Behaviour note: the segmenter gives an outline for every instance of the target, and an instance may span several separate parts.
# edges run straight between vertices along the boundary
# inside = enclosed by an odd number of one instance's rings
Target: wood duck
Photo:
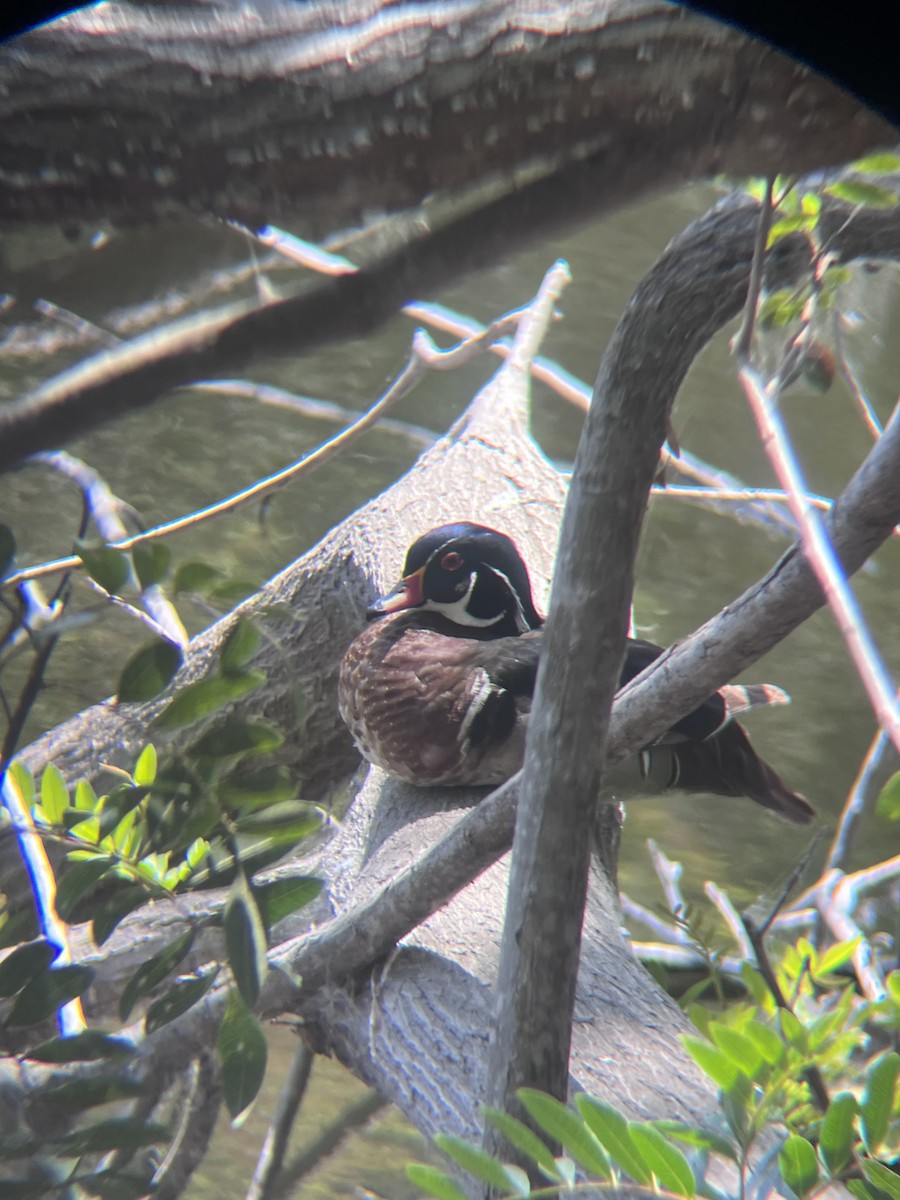
[[[498,786],[522,765],[526,729],[541,649],[543,620],[534,607],[527,569],[512,539],[496,530],[466,522],[437,527],[416,540],[408,550],[401,580],[390,593],[377,599],[366,612],[371,623],[351,644],[340,667],[339,708],[363,756],[389,773],[420,786]],[[727,685],[678,722],[662,738],[636,755],[631,768],[643,794],[674,788],[749,798],[796,824],[810,823],[816,812],[804,797],[792,791],[758,755],[734,715],[757,705],[787,702],[786,693],[770,685]],[[629,638],[619,686],[636,676],[664,651],[650,642]]]

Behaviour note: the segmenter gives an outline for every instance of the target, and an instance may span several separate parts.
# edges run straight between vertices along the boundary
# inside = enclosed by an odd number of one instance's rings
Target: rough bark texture
[[[306,234],[321,235],[364,221],[364,212],[387,212],[389,221],[366,221],[365,270],[306,294],[184,330],[167,343],[118,352],[97,370],[70,374],[0,410],[0,468],[201,377],[243,370],[256,357],[367,332],[412,298],[423,298],[532,241],[668,186],[714,173],[797,173],[846,160],[895,139],[893,130],[831,85],[764,45],[674,5],[624,0],[543,7],[535,1],[458,5],[372,4],[267,6],[251,16],[229,8],[192,10],[101,6],[26,36],[0,55],[8,143],[0,176],[0,224],[54,217],[133,222],[200,212],[259,224],[278,220]]]
[[[534,0],[464,0],[443,5],[346,0],[341,3],[267,3],[254,10],[228,5],[109,5],[83,10],[20,38],[2,51],[4,151],[0,222],[140,222],[172,215],[215,214],[255,223],[292,221],[312,237],[358,222],[366,212],[411,209],[436,194],[458,198],[464,190],[505,192],[566,162],[598,154],[605,163],[606,183],[596,198],[598,212],[674,175],[759,172],[786,153],[795,172],[851,158],[884,126],[832,86],[767,45],[689,10],[652,0],[604,0],[546,5]]]

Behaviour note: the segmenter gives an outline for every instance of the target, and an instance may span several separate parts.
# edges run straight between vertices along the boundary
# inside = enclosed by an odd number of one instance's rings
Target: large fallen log
[[[504,892],[505,864],[494,865],[469,887],[461,870],[439,899],[461,892],[411,934],[417,920],[390,924],[387,902],[375,912],[382,931],[352,955],[354,920],[362,905],[382,896],[380,888],[439,839],[478,796],[407,788],[372,772],[320,864],[337,922],[319,910],[317,930],[305,937],[301,919],[279,931],[275,951],[304,976],[301,992],[278,972],[263,996],[265,1013],[299,1011],[317,1048],[340,1056],[360,1077],[374,1083],[423,1129],[475,1133],[484,1092],[485,1054],[492,1016],[491,996]],[[256,614],[275,638],[263,640],[257,663],[269,673],[262,699],[241,701],[239,711],[264,715],[295,731],[285,755],[312,780],[336,777],[353,762],[334,707],[334,673],[343,648],[361,625],[364,600],[395,576],[405,546],[418,532],[450,518],[473,517],[504,528],[522,546],[539,580],[549,575],[565,483],[529,437],[527,365],[513,359],[479,395],[456,427],[399,482],[333,531],[318,547],[274,579],[261,593],[194,641],[175,690],[206,672],[238,614]],[[599,868],[593,876],[571,1065],[574,1083],[602,1093],[632,1115],[714,1119],[714,1098],[677,1042],[684,1025],[678,1011],[634,961],[620,931],[614,889]],[[737,204],[710,214],[677,238],[637,292],[618,329],[601,373],[610,385],[648,388],[673,397],[693,356],[714,331],[738,311],[746,286],[756,215],[753,207]],[[37,742],[24,756],[35,769],[53,758],[71,780],[118,756],[130,763],[162,701],[140,706],[99,705]],[[896,420],[857,476],[832,521],[849,566],[854,569],[900,518]],[[716,650],[695,667],[707,691],[724,680],[714,674],[746,650],[734,612],[753,620],[770,605],[776,638],[822,602],[794,555],[724,618],[729,637],[709,636]],[[212,1044],[219,1001],[214,999],[144,1044],[139,1071],[170,1073]],[[900,222],[895,214],[866,214],[840,223],[839,246],[846,257],[900,256]],[[501,852],[512,830],[512,809],[502,810],[488,855],[471,843],[480,870]],[[780,255],[774,269],[788,279],[804,268],[797,246]],[[647,681],[631,698],[663,696],[654,719],[663,719],[666,692]],[[122,926],[120,941],[127,943],[146,916],[138,915]],[[610,748],[617,753],[626,748],[614,719]],[[656,351],[651,370],[640,350],[650,343]],[[495,800],[487,800],[474,813],[497,812]],[[171,750],[185,734],[168,737]]]

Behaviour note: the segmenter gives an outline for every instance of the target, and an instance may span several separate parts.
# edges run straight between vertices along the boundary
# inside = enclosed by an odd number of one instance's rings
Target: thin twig
[[[758,927],[748,913],[744,913],[741,918],[748,938],[752,946],[758,969],[777,1006],[787,1011],[792,1011],[791,1007],[784,995],[770,962],[765,945],[765,928],[770,924],[771,920],[763,927]],[[817,1066],[811,1065],[803,1070],[802,1075],[809,1087],[812,1099],[821,1112],[827,1111],[830,1100],[824,1080]]]
[[[766,179],[765,192],[761,205],[755,238],[746,300],[741,325],[734,343],[734,353],[738,363],[746,363],[749,359],[753,339],[758,303],[762,285],[764,261],[767,241],[773,214],[773,200],[774,178],[770,177]]]
[[[841,327],[842,315],[836,307],[832,324],[832,338],[838,366],[853,399],[862,416],[864,423],[876,441],[883,431],[881,423],[876,414],[847,358],[844,348]]]
[[[633,900],[624,893],[620,893],[619,898],[623,916],[640,922],[658,938],[669,945],[692,948],[695,944],[683,927],[665,920],[640,903]]]
[[[805,499],[806,487],[800,466],[791,448],[789,438],[776,408],[777,383],[768,388],[755,369],[746,364],[740,368],[739,377],[758,426],[763,444],[782,486],[790,497],[791,507],[800,529],[804,552],[824,592],[879,721],[900,752],[900,712],[895,701],[897,690],[883,665],[820,517]],[[891,419],[900,421],[900,407]]]
[[[852,846],[856,830],[863,813],[871,782],[889,742],[886,732],[881,728],[872,740],[844,804],[827,857],[824,870],[843,869]]]
[[[305,1043],[299,1042],[285,1079],[245,1200],[269,1200],[275,1194],[292,1130],[304,1096],[307,1090],[314,1058],[313,1053]]]
[[[110,543],[111,548],[124,551],[197,525],[214,517],[230,513],[249,503],[269,496],[289,483],[331,460],[379,420],[383,413],[407,395],[427,373],[426,358],[416,350],[416,344],[406,366],[392,385],[379,399],[345,429],[296,462],[209,506],[137,534]],[[4,581],[4,586],[14,586],[23,580],[36,578],[62,570],[77,569],[82,563],[76,556],[68,556],[10,574]],[[481,348],[484,335],[479,335],[478,341]]]
[[[680,886],[680,880],[683,868],[681,863],[669,859],[659,848],[654,839],[647,839],[648,850],[655,870],[663,890],[667,905],[674,914],[685,915],[687,907]]]
[[[739,914],[725,891],[711,881],[706,881],[704,885],[704,891],[707,897],[717,910],[724,920],[736,942],[742,958],[749,960],[753,958],[753,948],[746,934],[746,930]]]

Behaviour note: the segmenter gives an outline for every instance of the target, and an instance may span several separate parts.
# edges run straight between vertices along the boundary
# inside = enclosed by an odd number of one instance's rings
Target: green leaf
[[[67,1155],[76,1156],[91,1153],[134,1149],[167,1141],[170,1135],[166,1127],[137,1118],[126,1117],[110,1119],[70,1133],[54,1141],[53,1146]]]
[[[746,1037],[750,1039],[765,1061],[770,1066],[776,1066],[783,1061],[786,1053],[784,1043],[774,1029],[760,1021],[752,1020],[744,1027],[743,1032]]]
[[[171,561],[171,552],[167,546],[159,540],[136,545],[132,550],[132,561],[142,589],[158,584],[167,574]]]
[[[85,1078],[74,1078],[54,1086],[41,1088],[41,1104],[57,1114],[75,1114],[92,1107],[131,1099],[141,1094],[144,1085],[139,1081],[116,1076],[96,1076]]]
[[[773,223],[769,231],[766,247],[768,249],[789,234],[796,232],[811,232],[815,227],[815,218],[806,214],[799,214],[794,216],[784,217]]]
[[[260,912],[243,871],[239,871],[233,883],[224,909],[223,920],[228,961],[241,995],[248,1005],[254,1005],[268,970],[266,932]]]
[[[220,969],[216,967],[208,973],[192,976],[179,981],[162,997],[156,1001],[148,1008],[145,1018],[145,1028],[148,1035],[184,1013],[202,998],[211,987]]]
[[[272,752],[284,744],[284,736],[276,728],[262,721],[246,722],[235,720],[226,722],[203,735],[189,750],[193,756],[224,757],[242,754],[260,754]]]
[[[264,1078],[267,1056],[266,1040],[259,1023],[235,988],[229,992],[226,1010],[218,1036],[217,1048],[222,1070],[222,1084],[224,1099],[234,1121],[245,1112],[256,1096]]]
[[[851,1093],[843,1092],[834,1097],[830,1102],[819,1131],[819,1150],[823,1160],[830,1173],[834,1176],[838,1175],[851,1159],[854,1139],[854,1122],[859,1108],[857,1100]]]
[[[811,966],[811,975],[817,982],[822,980],[849,962],[861,942],[861,937],[857,937],[850,940],[837,943],[832,946],[821,956],[813,959]]]
[[[92,936],[96,946],[101,947],[115,930],[120,922],[129,914],[148,902],[150,896],[146,888],[138,883],[117,888],[113,895],[104,900],[101,906],[94,914],[92,921]]]
[[[878,817],[893,821],[900,820],[900,770],[890,777],[882,789],[878,797],[875,810]]]
[[[185,957],[192,947],[194,939],[194,929],[188,929],[163,947],[138,967],[123,990],[119,1003],[119,1014],[122,1021],[127,1020],[136,1002],[150,993],[166,978]]]
[[[645,1164],[631,1135],[628,1121],[616,1110],[595,1098],[584,1094],[576,1096],[576,1104],[585,1122],[608,1154],[637,1184],[648,1185],[651,1179],[649,1164]]]
[[[222,647],[219,660],[222,673],[226,675],[232,675],[242,670],[250,662],[260,643],[259,631],[253,621],[240,617],[231,629]]]
[[[43,1043],[27,1052],[27,1057],[40,1062],[61,1064],[79,1061],[88,1061],[124,1058],[134,1053],[136,1049],[134,1043],[125,1038],[112,1036],[95,1030],[86,1030],[75,1035],[55,1038]]]
[[[67,867],[58,884],[56,899],[56,910],[62,920],[70,922],[79,902],[100,880],[107,872],[112,864],[108,855],[97,855],[93,855],[84,861],[71,864]]]
[[[446,1174],[434,1167],[423,1164],[406,1164],[406,1175],[413,1184],[439,1200],[468,1200],[467,1196],[459,1188]]]
[[[265,926],[269,930],[282,919],[311,903],[322,890],[323,880],[308,876],[299,876],[279,879],[254,887],[254,895]]]
[[[88,546],[76,540],[75,553],[81,560],[89,576],[110,594],[118,594],[131,577],[131,564],[127,555],[108,546]]]
[[[318,808],[303,801],[286,801],[255,812],[245,813],[236,819],[235,828],[242,833],[263,833],[287,839],[292,837],[297,840],[319,830],[323,822],[323,814]]]
[[[180,564],[175,573],[173,587],[175,592],[190,592],[200,594],[204,594],[214,587],[222,577],[222,573],[217,569],[206,563],[197,561]]]
[[[153,784],[157,776],[158,762],[156,749],[152,743],[148,743],[141,752],[135,764],[133,772],[134,783],[140,787],[148,787]]]
[[[866,1084],[860,1107],[862,1139],[869,1154],[875,1155],[886,1136],[893,1106],[895,1088],[900,1066],[900,1055],[893,1051],[884,1054],[868,1067],[866,1074]]]
[[[84,992],[90,984],[94,976],[94,970],[84,965],[68,964],[59,967],[51,968],[37,975],[20,991],[6,1020],[6,1024],[11,1027],[35,1025],[55,1015],[59,1008]]]
[[[763,1057],[759,1049],[750,1038],[729,1026],[713,1021],[710,1026],[710,1033],[716,1046],[721,1050],[742,1073],[755,1080],[763,1064]]]
[[[863,1159],[861,1163],[863,1170],[872,1184],[881,1191],[885,1193],[894,1200],[900,1200],[900,1176],[883,1163],[872,1159]]]
[[[126,664],[122,671],[118,682],[117,699],[119,703],[141,702],[151,699],[161,693],[175,676],[184,661],[181,647],[165,639],[159,639],[142,647]]]
[[[231,676],[212,676],[197,682],[183,689],[157,718],[155,724],[161,728],[171,729],[189,725],[211,715],[235,700],[264,683],[267,677],[265,672],[257,670]]]
[[[883,1200],[883,1195],[878,1189],[874,1188],[864,1180],[854,1179],[844,1180],[844,1185],[857,1200]]]
[[[766,296],[761,302],[758,311],[758,320],[763,329],[781,328],[799,319],[802,314],[804,298],[791,291],[782,290]]]
[[[487,1120],[501,1132],[508,1142],[536,1163],[548,1178],[554,1181],[563,1181],[552,1153],[545,1143],[525,1124],[509,1114],[489,1106],[485,1106],[483,1111]]]
[[[455,1162],[472,1175],[488,1184],[492,1187],[506,1193],[519,1191],[504,1165],[479,1148],[468,1143],[462,1139],[451,1135],[437,1134],[434,1139],[436,1145]]]
[[[55,765],[51,763],[44,770],[41,780],[41,803],[46,819],[51,823],[56,825],[61,823],[63,814],[69,805],[68,790],[61,773]]]
[[[826,187],[825,191],[829,194],[850,204],[879,209],[885,209],[895,206],[897,202],[897,195],[889,189],[872,184],[856,180],[842,180]]]
[[[10,527],[4,524],[0,524],[0,578],[4,577],[9,571],[13,564],[16,551],[16,544],[14,535]]]
[[[669,1191],[682,1196],[691,1197],[695,1195],[697,1188],[695,1177],[690,1165],[682,1152],[666,1140],[659,1131],[650,1125],[629,1121],[628,1130],[640,1154],[660,1186]]]
[[[219,783],[216,793],[222,807],[251,811],[286,801],[296,799],[299,785],[293,775],[284,766],[272,765],[250,773],[224,779]]]
[[[566,1150],[582,1167],[603,1179],[611,1178],[610,1164],[602,1146],[585,1123],[570,1109],[554,1098],[535,1089],[521,1088],[516,1092],[520,1101],[542,1130],[551,1138],[560,1142]]]
[[[61,953],[61,947],[45,938],[40,938],[19,946],[0,962],[0,997],[10,997],[27,985],[35,976],[46,971]]]
[[[673,1119],[664,1119],[653,1122],[654,1126],[667,1137],[677,1139],[685,1144],[703,1150],[708,1150],[736,1161],[738,1157],[737,1146],[727,1138],[698,1127],[690,1126]]]
[[[857,160],[850,165],[851,170],[858,173],[883,174],[888,174],[900,171],[900,155],[884,152],[871,155]]]
[[[210,601],[221,603],[233,607],[243,600],[257,591],[259,586],[255,581],[234,578],[224,580],[208,592]]]
[[[34,781],[31,771],[21,760],[15,760],[9,765],[8,772],[19,791],[23,802],[26,806],[30,807],[34,799]]]
[[[707,1075],[724,1091],[729,1091],[738,1079],[739,1071],[734,1062],[719,1049],[709,1042],[691,1035],[682,1036],[682,1042],[687,1052]]]
[[[785,1141],[779,1153],[779,1166],[786,1184],[800,1197],[806,1196],[816,1185],[819,1179],[819,1167],[814,1148],[805,1138],[792,1134]]]

